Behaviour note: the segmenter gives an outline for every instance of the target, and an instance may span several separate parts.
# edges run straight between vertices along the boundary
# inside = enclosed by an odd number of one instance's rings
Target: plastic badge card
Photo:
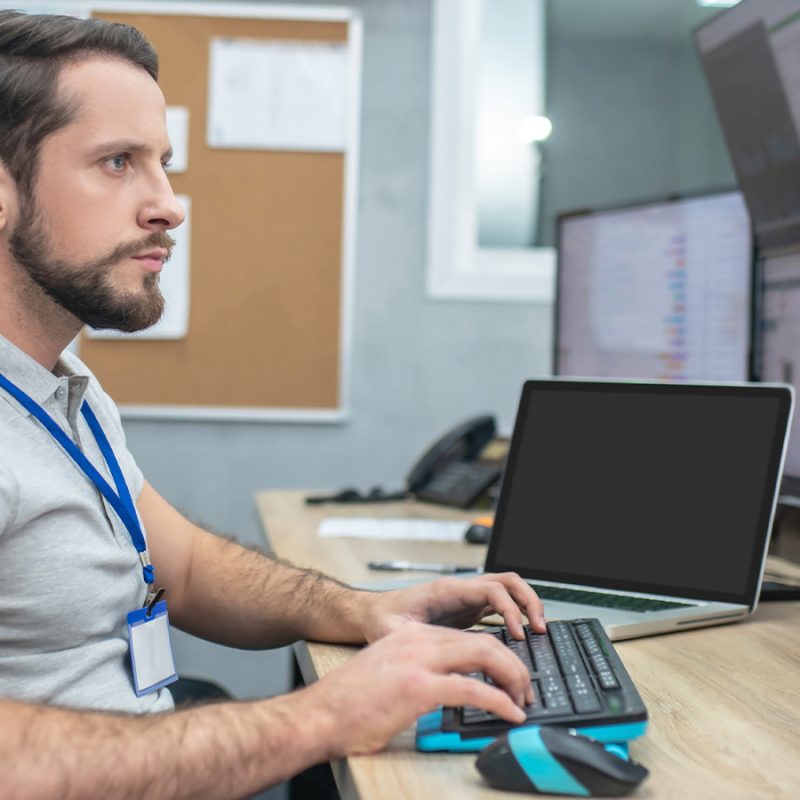
[[[140,697],[155,691],[177,680],[169,633],[169,624],[166,601],[161,600],[150,610],[143,608],[130,612],[127,618],[135,694]]]

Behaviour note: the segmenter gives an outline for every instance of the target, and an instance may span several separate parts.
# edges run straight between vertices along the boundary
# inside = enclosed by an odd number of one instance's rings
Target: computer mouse
[[[484,749],[476,759],[476,767],[491,787],[509,791],[585,796],[613,797],[631,793],[649,773],[646,768],[628,759],[626,745],[603,744],[564,728],[548,726],[528,726],[509,731]]]
[[[476,523],[469,526],[465,532],[464,537],[467,542],[473,544],[488,544],[491,538],[492,528],[486,525]]]

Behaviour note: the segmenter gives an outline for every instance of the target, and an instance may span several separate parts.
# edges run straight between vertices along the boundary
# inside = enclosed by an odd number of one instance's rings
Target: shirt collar
[[[34,400],[41,405],[56,394],[57,390],[65,383],[80,386],[79,390],[82,396],[87,381],[86,377],[76,375],[61,356],[55,366],[52,373],[4,337],[0,335],[0,373],[26,393]],[[0,394],[27,413],[10,395],[0,390]]]

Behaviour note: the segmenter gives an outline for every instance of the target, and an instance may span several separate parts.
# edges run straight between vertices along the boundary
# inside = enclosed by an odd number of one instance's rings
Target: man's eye
[[[118,171],[122,171],[126,166],[128,162],[128,156],[125,154],[119,154],[113,156],[108,159],[106,163],[110,165],[113,170]]]

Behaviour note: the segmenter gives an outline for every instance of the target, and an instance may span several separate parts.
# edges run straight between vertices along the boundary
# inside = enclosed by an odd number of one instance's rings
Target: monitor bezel
[[[764,271],[763,264],[767,259],[800,252],[800,242],[791,247],[784,247],[756,248],[754,260],[753,279],[753,319],[751,348],[752,354],[752,381],[763,382],[762,344],[763,330],[764,282],[763,277]],[[797,505],[800,501],[800,473],[788,473],[784,471],[782,475],[779,500],[788,505]],[[795,387],[800,390],[800,386]]]
[[[779,249],[793,245],[800,240],[800,217],[789,219],[779,226],[771,229],[755,226],[751,215],[750,219],[751,229],[751,239],[754,250],[759,249]],[[695,50],[718,122],[720,117],[715,95],[712,90],[699,41],[699,36],[702,31],[718,23],[721,18],[733,13],[737,13],[737,3],[727,8],[722,8],[716,13],[696,26],[692,32],[692,39],[695,45]],[[720,127],[731,161],[732,168],[737,178],[737,186],[739,177],[736,164],[731,155],[731,148],[727,131],[722,126],[720,121]],[[750,216],[749,198],[743,191],[739,190],[743,197]]]

